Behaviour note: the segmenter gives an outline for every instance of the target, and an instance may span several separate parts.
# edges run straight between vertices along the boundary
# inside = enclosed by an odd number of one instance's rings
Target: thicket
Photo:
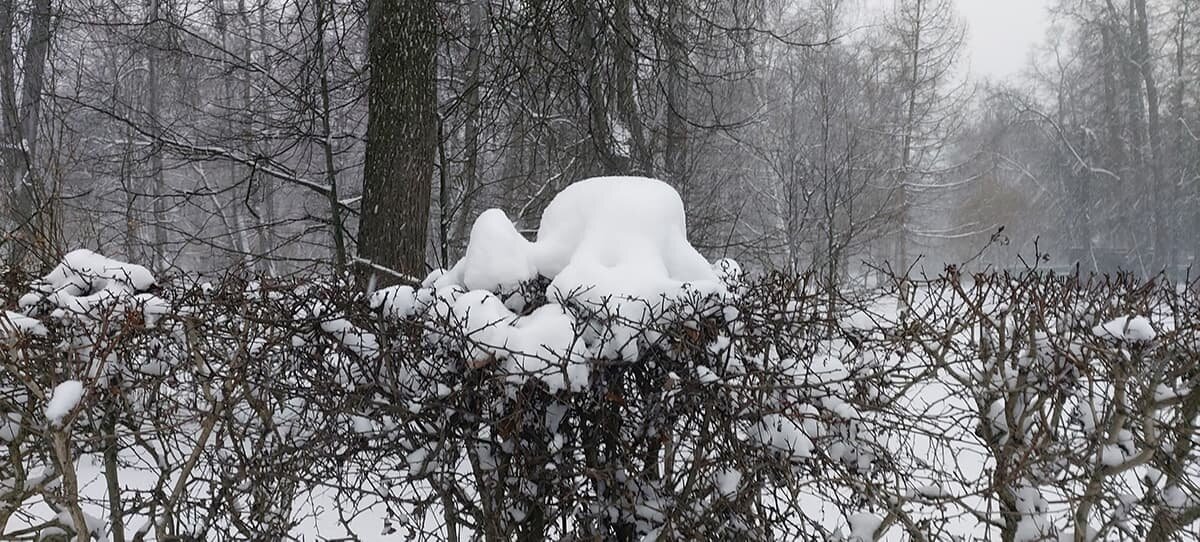
[[[325,537],[390,535],[417,540],[741,540],[874,539],[889,533],[908,539],[1196,539],[1199,516],[1195,422],[1200,404],[1196,369],[1200,345],[1196,284],[1027,272],[896,280],[890,288],[831,297],[810,276],[726,276],[729,293],[645,302],[646,312],[636,319],[595,306],[563,305],[576,324],[574,342],[567,350],[486,343],[489,327],[524,325],[546,302],[544,284],[515,290],[516,322],[481,322],[458,310],[472,294],[456,288],[394,288],[369,295],[348,281],[332,276],[165,278],[146,285],[133,265],[91,273],[63,264],[60,281],[10,276],[2,294],[13,311],[0,318],[0,441],[8,451],[0,466],[0,531],[7,540],[87,532],[100,539],[287,539],[318,532]],[[78,403],[68,401],[74,380],[82,385]]]

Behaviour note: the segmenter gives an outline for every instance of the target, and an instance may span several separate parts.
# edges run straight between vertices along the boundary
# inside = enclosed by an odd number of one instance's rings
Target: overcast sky
[[[979,78],[1000,79],[1018,74],[1026,64],[1030,52],[1044,38],[1049,17],[1046,11],[1047,5],[1046,0],[956,0],[960,12],[968,26],[968,53],[966,57],[972,76]]]

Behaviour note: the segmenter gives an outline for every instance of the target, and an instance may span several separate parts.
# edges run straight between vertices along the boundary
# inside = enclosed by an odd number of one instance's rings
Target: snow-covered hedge
[[[1196,363],[1200,356],[1197,291],[1167,284],[1029,274],[938,277],[906,288],[829,297],[804,276],[747,276],[730,260],[708,263],[688,244],[678,195],[656,181],[624,178],[579,182],[554,199],[533,242],[522,237],[499,210],[481,214],[463,260],[419,284],[365,292],[340,278],[324,276],[157,280],[145,269],[85,251],[70,252],[49,274],[3,296],[17,301],[0,318],[0,439],[10,453],[0,468],[0,529],[8,536],[87,531],[97,537],[226,539],[283,536],[430,539],[783,540],[949,539],[956,536],[1006,540],[1195,539],[1200,508],[1194,422],[1200,408]]]

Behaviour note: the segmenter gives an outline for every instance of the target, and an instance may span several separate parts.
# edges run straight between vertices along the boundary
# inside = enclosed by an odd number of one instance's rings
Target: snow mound
[[[437,288],[456,284],[471,289],[501,290],[541,275],[551,280],[546,297],[593,307],[609,306],[628,318],[643,319],[646,312],[621,300],[642,300],[651,302],[680,295],[690,288],[701,293],[714,293],[726,290],[715,268],[687,241],[683,202],[675,190],[661,181],[639,177],[597,177],[574,183],[555,196],[543,214],[535,242],[525,241],[501,210],[484,211],[474,224],[465,256],[433,283]],[[732,269],[733,262],[724,262],[724,269]]]
[[[121,262],[104,256],[86,249],[79,249],[66,254],[58,265],[42,279],[43,285],[53,287],[56,291],[71,288],[83,290],[108,288],[113,290],[142,291],[151,288],[156,282],[154,276],[143,266]]]
[[[586,387],[590,373],[582,351],[582,345],[575,340],[575,319],[560,305],[551,303],[538,308],[527,316],[516,316],[493,293],[483,290],[474,290],[460,295],[451,307],[461,335],[470,339],[466,355],[468,364],[475,369],[500,361],[506,381],[520,386],[531,378],[541,380],[552,393],[563,390],[580,391]]]
[[[591,370],[580,350],[582,346],[575,341],[574,318],[559,304],[548,304],[537,309],[529,315],[516,320],[509,332],[509,346],[513,353],[505,367],[509,382],[523,384],[530,376],[542,379],[551,393],[562,390],[581,391],[587,387]]]
[[[1156,332],[1148,319],[1141,316],[1128,317],[1122,316],[1093,327],[1092,332],[1096,337],[1134,342],[1153,340],[1157,336]]]
[[[441,279],[443,284],[459,284],[469,289],[500,290],[514,287],[537,276],[538,271],[532,260],[533,245],[522,236],[502,210],[491,209],[482,213],[474,223],[464,257]]]
[[[415,319],[424,325],[424,341],[433,347],[457,352],[468,369],[492,367],[508,384],[519,385],[538,380],[552,392],[585,390],[589,384],[591,359],[636,361],[643,347],[660,339],[653,325],[696,321],[706,314],[736,315],[721,304],[736,293],[742,272],[736,261],[726,259],[711,265],[687,240],[684,206],[677,192],[662,181],[638,177],[600,177],[577,182],[556,195],[544,211],[535,241],[527,240],[502,211],[492,208],[476,219],[463,257],[447,271],[434,270],[418,286],[393,286],[370,293],[369,305],[389,319]],[[716,383],[720,377],[706,368],[696,370],[704,383]]]
[[[634,295],[644,292],[649,295],[666,291],[679,282],[702,283],[706,286],[716,287],[717,276],[712,267],[687,241],[684,208],[679,194],[667,184],[657,180],[637,177],[601,177],[584,180],[567,187],[553,199],[543,214],[534,255],[540,274],[557,279],[559,291],[570,292],[574,287],[591,285],[561,278],[564,274],[576,280],[607,278],[616,282],[621,294]]]
[[[170,305],[165,301],[145,292],[156,284],[155,277],[143,266],[121,262],[85,249],[69,252],[56,267],[32,285],[32,291],[21,298],[18,303],[27,314],[35,313],[39,305],[45,303],[52,307],[55,316],[97,317],[107,310],[126,305],[131,305],[143,311],[145,319],[152,326],[169,311]]]
[[[414,314],[418,307],[416,292],[410,285],[397,285],[374,291],[369,298],[369,306],[373,309],[380,310],[385,317],[396,319],[408,318]]]
[[[84,393],[84,388],[82,382],[75,380],[68,380],[57,385],[53,391],[45,409],[45,414],[48,420],[55,426],[60,426],[64,417],[68,415],[78,404]]]

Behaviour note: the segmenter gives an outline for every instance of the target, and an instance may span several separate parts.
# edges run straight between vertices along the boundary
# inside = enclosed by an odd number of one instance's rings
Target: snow
[[[403,285],[384,288],[371,293],[369,300],[369,306],[373,309],[379,310],[386,317],[392,319],[403,319],[411,316],[416,312],[418,303],[415,290],[411,286]]]
[[[320,326],[323,331],[338,339],[346,348],[352,351],[361,358],[366,359],[374,358],[379,350],[377,338],[372,334],[361,330],[344,318],[329,318],[320,322]]]
[[[731,290],[740,286],[744,276],[744,272],[738,262],[731,258],[723,258],[714,262],[712,266],[718,277],[725,286]]]
[[[504,213],[498,209],[491,209],[482,213],[474,223],[464,257],[440,280],[444,283],[456,283],[473,290],[503,290],[512,288],[537,276],[538,270],[533,261],[533,245],[522,236]]]
[[[136,305],[142,309],[144,319],[146,326],[151,328],[156,327],[160,319],[165,315],[170,314],[171,308],[170,304],[166,301],[152,294],[146,293],[142,293],[134,296],[134,301]]]
[[[475,220],[464,256],[447,272],[433,271],[418,290],[403,285],[372,292],[369,305],[391,319],[423,314],[426,321],[436,323],[426,330],[426,341],[462,349],[470,369],[498,365],[509,383],[521,385],[531,378],[541,379],[551,391],[581,391],[587,386],[590,373],[589,359],[637,360],[646,324],[657,321],[671,304],[695,295],[720,297],[741,277],[741,269],[733,259],[711,264],[687,241],[683,204],[677,192],[662,181],[638,177],[601,177],[576,182],[559,193],[545,209],[534,241],[526,240],[500,209],[487,210]],[[544,291],[547,302],[528,314],[517,314],[527,311],[524,287],[539,277],[549,281]],[[703,383],[717,382],[717,375],[705,367],[696,370]]]
[[[487,365],[494,359],[507,357],[506,344],[510,325],[515,316],[498,297],[486,290],[475,290],[460,295],[453,303],[452,314],[459,323],[462,335],[471,341],[468,353],[468,360],[472,367],[479,368]]]
[[[1100,461],[1104,466],[1111,467],[1115,467],[1123,463],[1125,459],[1124,454],[1118,445],[1104,445],[1100,450]]]
[[[1122,340],[1132,342],[1150,341],[1155,339],[1156,333],[1147,317],[1139,316],[1130,317],[1122,316],[1093,327],[1092,331],[1094,335],[1101,338]]]
[[[1083,427],[1083,431],[1088,434],[1094,433],[1102,419],[1103,405],[1096,405],[1094,399],[1085,397],[1080,399],[1077,409],[1077,416]]]
[[[35,319],[22,314],[8,311],[3,311],[0,315],[0,336],[9,336],[16,333],[39,336],[46,336],[47,330],[41,322]]]
[[[143,266],[121,262],[85,249],[79,249],[66,254],[58,265],[46,275],[31,285],[33,290],[19,299],[19,305],[28,314],[33,314],[43,302],[50,304],[52,315],[62,318],[71,317],[94,318],[129,301],[134,294],[150,289],[157,283],[154,276]],[[146,293],[132,300],[143,312],[149,326],[170,308],[166,302]]]
[[[102,279],[120,284],[132,290],[139,291],[150,289],[156,282],[154,276],[144,266],[126,263],[111,259],[86,249],[79,249],[64,255],[62,262],[42,279],[47,282],[59,286],[69,283],[77,284],[78,280],[87,278]]]
[[[107,527],[107,522],[84,511],[83,516],[84,522],[90,534],[94,536],[99,537],[104,533]],[[64,510],[58,514],[57,519],[61,524],[74,527],[74,523],[73,519],[68,511]]]
[[[528,376],[537,376],[546,384],[552,393],[563,390],[580,391],[585,389],[589,381],[590,369],[583,356],[582,345],[575,341],[574,319],[560,304],[549,304],[539,308],[529,315],[516,320],[508,333],[508,345],[513,353],[504,370],[510,376],[510,382],[523,383]]]
[[[720,471],[716,479],[718,492],[721,496],[729,497],[735,495],[739,486],[740,486],[743,475],[741,472],[735,469]]]
[[[684,209],[680,195],[667,184],[657,180],[638,177],[602,177],[584,180],[569,186],[558,194],[544,211],[538,231],[534,255],[539,272],[548,277],[556,277],[570,268],[599,266],[614,270],[627,266],[651,273],[645,280],[711,281],[716,279],[712,266],[687,242]],[[626,289],[621,293],[630,293],[635,289]]]
[[[916,494],[929,499],[940,499],[949,497],[951,495],[941,483],[932,483],[918,487],[915,491]]]
[[[1014,537],[1014,541],[1029,542],[1047,539],[1051,533],[1051,526],[1046,515],[1050,504],[1045,500],[1037,489],[1031,486],[1018,487],[1014,492],[1015,507],[1021,515]]]
[[[535,242],[525,241],[502,211],[492,209],[481,214],[474,225],[465,256],[433,283],[436,288],[453,285],[499,292],[540,275],[552,280],[546,291],[547,298],[584,307],[603,308],[636,321],[645,321],[652,313],[651,306],[663,300],[675,299],[692,291],[708,294],[726,291],[718,272],[687,240],[683,203],[675,189],[660,181],[641,177],[600,177],[580,181],[559,192],[544,211]],[[737,271],[736,262],[724,261],[721,276],[730,277]]]
[[[84,393],[83,383],[77,380],[66,380],[55,387],[45,409],[45,414],[47,418],[53,425],[58,426],[62,425],[63,418],[67,416],[79,403]]]
[[[810,458],[812,454],[813,443],[798,424],[792,419],[781,414],[767,414],[753,428],[752,437],[765,448],[782,454],[794,461]]]
[[[853,542],[871,542],[875,540],[875,534],[882,523],[882,519],[874,514],[866,513],[857,513],[850,516],[848,521],[851,531],[849,540]]]
[[[314,302],[308,308],[300,310],[297,315],[300,319],[313,318],[318,319],[318,326],[323,332],[336,339],[348,350],[353,353],[361,359],[373,359],[379,354],[379,345],[377,337],[373,334],[363,330],[348,320],[340,316],[333,310],[320,302]]]
[[[565,390],[580,391],[587,386],[590,370],[585,360],[582,344],[577,341],[575,318],[561,305],[554,303],[545,304],[526,316],[519,316],[509,310],[495,294],[485,290],[472,290],[455,297],[446,316],[455,325],[460,336],[467,339],[464,354],[470,368],[481,369],[499,361],[508,382],[520,385],[533,378],[542,380],[552,392]]]
[[[1174,388],[1165,384],[1160,384],[1156,386],[1154,397],[1154,402],[1163,402],[1186,396],[1190,391],[1190,389],[1186,387],[1179,389]]]
[[[371,420],[365,417],[356,415],[352,415],[350,418],[352,428],[355,433],[360,434],[370,434],[377,431],[376,424]]]
[[[1188,503],[1189,497],[1180,486],[1172,484],[1173,485],[1168,486],[1163,493],[1163,502],[1169,507],[1177,509],[1183,509]]]
[[[7,443],[16,439],[19,433],[22,419],[19,413],[0,413],[0,441]]]

